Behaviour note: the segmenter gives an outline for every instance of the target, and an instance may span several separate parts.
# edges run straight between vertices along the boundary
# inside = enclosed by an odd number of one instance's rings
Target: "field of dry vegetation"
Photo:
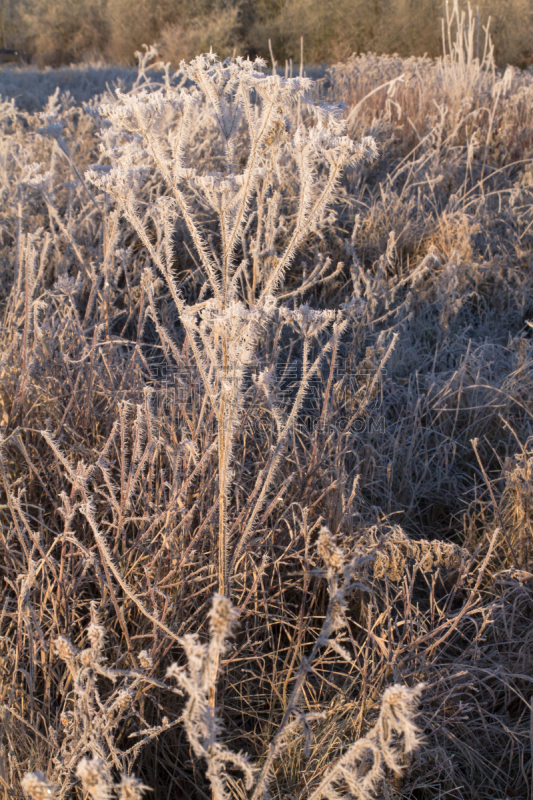
[[[489,39],[477,54],[475,17],[461,17],[455,5],[441,58],[356,55],[310,79],[257,61],[201,56],[175,73],[147,49],[138,70],[66,67],[60,74],[13,68],[0,73],[0,796],[11,797],[176,800],[181,798],[309,800],[474,798],[481,800],[530,797],[533,787],[533,73],[496,69]],[[69,81],[69,91],[53,91],[53,80]]]

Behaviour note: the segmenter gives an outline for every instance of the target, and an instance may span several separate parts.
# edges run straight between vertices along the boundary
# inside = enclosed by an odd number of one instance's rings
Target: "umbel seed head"
[[[103,648],[106,632],[105,628],[101,625],[97,623],[92,623],[88,626],[87,633],[87,637],[91,647],[96,653],[100,654]]]
[[[145,650],[142,650],[138,656],[139,663],[142,669],[149,670],[153,665],[153,660],[149,653]]]
[[[58,655],[63,661],[68,662],[73,661],[77,653],[75,648],[67,638],[63,636],[58,636],[54,643],[56,651]]]

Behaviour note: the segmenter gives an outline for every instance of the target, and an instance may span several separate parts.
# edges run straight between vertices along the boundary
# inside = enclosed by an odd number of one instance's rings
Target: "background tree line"
[[[121,0],[0,0],[0,31],[3,47],[20,49],[35,63],[41,66],[95,60],[124,64],[133,63],[135,52],[145,43],[159,42],[161,55],[175,64],[211,47],[222,57],[233,53],[268,56],[270,38],[275,57],[282,66],[286,60],[300,61],[300,38],[304,37],[306,63],[331,63],[345,59],[354,52],[398,53],[402,55],[440,55],[441,49],[439,18],[445,16],[445,0],[286,0]],[[497,63],[502,66],[508,63],[526,67],[533,52],[533,0],[481,0],[477,5],[481,40],[489,15]]]

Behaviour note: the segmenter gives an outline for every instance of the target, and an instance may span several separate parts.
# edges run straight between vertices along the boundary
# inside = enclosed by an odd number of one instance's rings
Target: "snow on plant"
[[[102,150],[113,166],[100,164],[88,170],[85,176],[107,194],[113,196],[166,281],[188,337],[207,396],[216,415],[218,431],[219,503],[219,537],[218,572],[220,593],[228,596],[232,569],[253,532],[255,522],[272,485],[283,450],[313,375],[363,304],[357,300],[334,313],[280,308],[279,299],[285,276],[305,238],[322,225],[344,168],[377,156],[376,142],[368,136],[357,143],[345,135],[339,107],[313,103],[305,97],[313,82],[305,78],[288,78],[264,74],[265,62],[260,59],[221,62],[211,52],[180,66],[190,85],[126,94],[117,90],[118,103],[100,106],[103,118]],[[272,320],[281,316],[284,323],[298,326],[304,338],[304,371],[298,393],[290,412],[284,413],[276,401],[275,376],[265,373],[258,379],[271,401],[278,437],[262,475],[262,487],[246,528],[238,543],[228,542],[228,509],[236,428],[244,406],[243,388],[247,372],[255,360],[259,334]],[[175,262],[173,238],[178,222],[184,222],[193,244],[205,282],[199,301],[190,305],[180,293],[173,270]],[[194,147],[214,126],[218,132],[217,170],[201,173],[195,168]],[[159,335],[174,354],[178,367],[181,359],[169,333],[159,321],[153,294],[154,275],[149,270],[143,280]],[[152,173],[157,175],[156,199],[143,211],[137,194]],[[291,129],[286,112],[303,99],[309,112],[307,123]],[[310,341],[329,325],[333,333],[314,360],[310,360]],[[321,274],[304,281],[303,290],[324,278]],[[291,174],[296,164],[297,184]],[[297,193],[293,209],[290,194]]]

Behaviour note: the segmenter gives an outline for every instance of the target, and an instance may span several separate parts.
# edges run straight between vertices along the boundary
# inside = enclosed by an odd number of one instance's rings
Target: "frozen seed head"
[[[77,650],[76,649],[67,638],[63,636],[60,636],[55,639],[54,643],[55,649],[58,655],[63,661],[68,662],[72,662],[77,654]]]
[[[134,777],[126,776],[122,775],[119,792],[119,800],[141,800],[144,791],[146,791],[150,788],[142,784],[139,780]]]
[[[404,735],[404,749],[406,753],[411,752],[421,744],[420,730],[415,723],[416,711],[420,696],[425,687],[425,683],[421,683],[411,688],[396,684],[387,688],[383,695],[380,717],[383,735],[386,741],[393,732]]]
[[[74,718],[72,712],[62,712],[60,716],[60,721],[61,725],[64,729],[68,731],[72,729],[74,722]]]
[[[216,593],[213,599],[211,610],[209,615],[210,619],[210,628],[212,636],[220,639],[224,639],[231,634],[231,630],[235,617],[235,611],[232,606],[231,601],[226,597]]]
[[[324,525],[320,531],[317,543],[317,550],[324,562],[328,570],[333,570],[338,572],[344,567],[344,553],[343,549],[336,546],[333,538],[329,530]]]
[[[138,656],[139,663],[142,669],[149,670],[153,665],[153,659],[146,650],[142,650]]]
[[[81,663],[84,667],[88,667],[92,666],[95,662],[95,655],[94,651],[90,648],[85,648],[87,649],[82,650],[79,655]]]
[[[330,610],[331,616],[331,629],[332,631],[340,629],[347,625],[346,614],[346,602],[339,592],[333,599]]]
[[[91,647],[96,653],[100,654],[103,648],[106,632],[105,628],[101,625],[97,623],[91,623],[87,630],[87,637]]]
[[[130,707],[132,703],[132,696],[129,691],[121,690],[118,694],[117,698],[114,705],[122,712],[126,711]]]
[[[41,771],[36,771],[31,773],[27,773],[22,780],[22,787],[24,792],[33,800],[49,800],[52,798],[56,797],[56,787],[48,781],[45,775]]]
[[[90,760],[84,757],[77,766],[76,774],[81,780],[84,791],[88,793],[93,800],[109,800],[111,793],[109,782],[107,776],[104,762],[100,759],[96,757]]]

